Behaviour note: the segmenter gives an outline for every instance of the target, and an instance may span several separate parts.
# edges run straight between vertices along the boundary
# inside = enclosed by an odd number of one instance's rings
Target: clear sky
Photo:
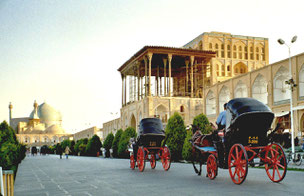
[[[102,127],[102,123],[119,116],[121,104],[121,78],[117,69],[135,53],[146,45],[152,45],[181,47],[202,33],[213,31],[227,32],[237,35],[243,35],[269,38],[270,64],[288,57],[287,47],[278,44],[276,39],[281,38],[289,43],[294,34],[298,36],[297,42],[292,45],[292,55],[304,52],[304,28],[303,23],[304,15],[303,8],[304,4],[302,0],[214,0],[210,1],[202,0],[155,0],[151,1],[133,0],[37,0],[0,0],[0,121],[8,119],[8,105],[11,101],[13,105],[13,117],[27,117],[33,109],[34,99],[40,104],[45,101],[61,112],[63,119],[63,127],[69,132],[75,132],[91,126]]]

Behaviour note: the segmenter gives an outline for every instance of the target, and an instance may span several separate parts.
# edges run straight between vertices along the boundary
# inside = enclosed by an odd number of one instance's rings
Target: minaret
[[[38,114],[38,105],[35,99],[34,103],[33,107],[34,105],[34,112],[33,119],[39,119]]]
[[[13,107],[10,101],[9,106],[9,125],[11,126],[12,113],[12,109]]]

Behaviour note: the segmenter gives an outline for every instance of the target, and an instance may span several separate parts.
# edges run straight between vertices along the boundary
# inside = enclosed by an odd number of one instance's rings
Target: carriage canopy
[[[274,116],[274,115],[268,106],[257,100],[252,98],[236,98],[231,100],[227,103],[226,124],[226,129],[230,127],[230,126],[243,119],[247,119],[246,121],[250,120],[253,123],[262,123],[258,121],[263,121],[265,123],[270,126],[273,120]],[[247,122],[243,121],[240,123],[245,124],[249,122]],[[247,116],[247,118],[242,118],[242,116]],[[248,125],[252,123],[247,124]]]
[[[158,118],[145,118],[140,121],[139,128],[140,135],[151,134],[158,134],[165,135],[163,126],[161,120]]]

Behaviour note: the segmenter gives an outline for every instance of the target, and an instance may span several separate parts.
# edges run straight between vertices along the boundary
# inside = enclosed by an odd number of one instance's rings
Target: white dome
[[[65,134],[65,132],[63,128],[61,126],[57,125],[53,125],[51,126],[46,129],[45,129],[44,133],[49,134]]]
[[[49,126],[55,124],[61,124],[62,118],[60,112],[59,112],[53,108],[53,107],[46,103],[42,103],[44,104],[39,105],[37,109],[37,113],[41,123],[46,123],[48,127]],[[30,119],[34,119],[38,117],[35,116],[35,110],[33,110],[30,115]]]

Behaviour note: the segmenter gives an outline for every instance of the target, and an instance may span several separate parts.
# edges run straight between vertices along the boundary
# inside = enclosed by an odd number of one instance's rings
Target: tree
[[[109,133],[106,138],[104,142],[104,147],[106,151],[105,157],[110,157],[110,149],[111,149],[114,137],[113,133]]]
[[[75,154],[80,155],[85,155],[85,151],[87,143],[88,143],[88,139],[87,138],[83,138],[83,139],[78,140],[75,145],[74,147],[75,153]]]
[[[201,113],[203,114],[200,114],[194,118],[193,122],[193,126],[196,126],[200,130],[202,134],[208,134],[212,132],[212,128],[208,119],[205,114]]]
[[[121,136],[123,134],[123,130],[121,129],[119,129],[116,133],[114,138],[113,141],[112,145],[113,153],[113,157],[118,157],[118,147]]]
[[[171,158],[173,161],[177,161],[181,159],[182,157],[182,150],[185,138],[186,138],[186,129],[184,123],[184,121],[180,115],[176,111],[169,119],[166,128],[165,132],[166,134],[166,143],[171,153]]]
[[[129,142],[130,138],[135,137],[136,137],[136,132],[134,128],[130,127],[128,127],[122,134],[120,140],[119,139],[118,150],[118,156],[122,158],[127,158],[129,157],[129,153],[127,153],[127,149]]]
[[[97,153],[100,152],[100,149],[102,145],[100,139],[97,135],[94,135],[91,139],[90,138],[86,147],[86,155],[91,156],[97,156]]]
[[[67,147],[71,148],[71,141],[68,139],[64,139],[66,140],[63,140],[60,144],[63,150],[65,150],[66,147],[69,146]]]
[[[16,175],[16,173],[18,164],[24,159],[26,150],[24,145],[21,144],[17,141],[15,133],[13,129],[8,125],[6,121],[3,121],[0,125],[0,166],[7,170],[13,170]]]
[[[193,135],[191,130],[188,130],[187,133],[186,137],[184,141],[182,153],[182,157],[184,160],[191,161],[192,159],[192,146],[190,142],[188,141],[192,138],[192,134]]]

